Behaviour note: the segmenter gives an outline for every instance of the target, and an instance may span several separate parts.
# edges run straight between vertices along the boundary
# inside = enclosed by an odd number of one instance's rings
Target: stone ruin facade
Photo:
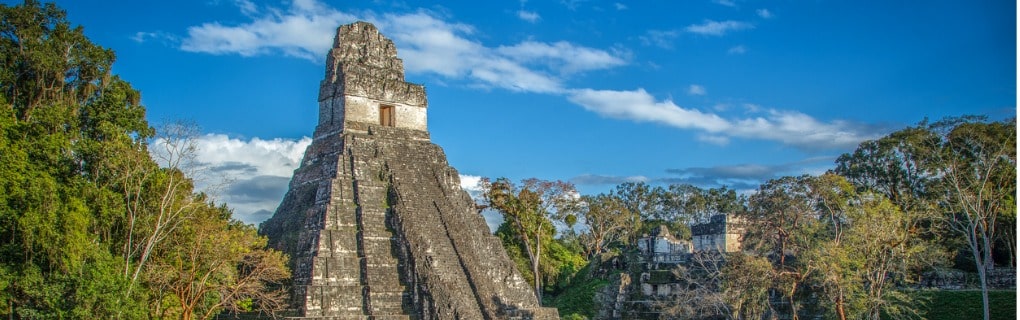
[[[727,253],[740,251],[743,233],[745,232],[745,226],[743,220],[733,215],[725,214],[711,216],[709,222],[701,224],[696,224],[691,226],[692,240],[695,252],[714,251]]]
[[[637,240],[637,246],[638,250],[647,263],[655,265],[662,264],[675,264],[685,262],[690,254],[694,252],[691,242],[681,239],[677,239],[670,231],[666,225],[661,225],[653,229],[651,233]]]
[[[300,167],[294,173],[288,191],[273,217],[261,224],[259,232],[269,238],[270,246],[290,255],[293,278],[291,285],[291,309],[285,316],[300,319],[559,319],[556,309],[541,307],[533,292],[475,208],[472,199],[461,189],[458,172],[449,165],[442,149],[431,142],[427,127],[425,87],[404,81],[403,61],[397,57],[396,47],[371,24],[360,22],[340,27],[327,58],[325,79],[321,82],[319,97],[319,120],[312,143],[307,149]]]

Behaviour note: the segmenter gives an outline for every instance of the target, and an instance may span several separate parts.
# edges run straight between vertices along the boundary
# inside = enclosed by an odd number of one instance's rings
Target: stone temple
[[[431,142],[427,126],[427,102],[424,86],[405,82],[402,60],[398,58],[394,44],[369,23],[361,22],[339,27],[332,48],[327,57],[326,72],[319,91],[319,121],[300,167],[294,173],[289,189],[273,217],[260,225],[260,233],[269,237],[270,246],[290,254],[292,275],[290,310],[286,315],[299,319],[559,319],[555,308],[541,308],[533,292],[509,258],[497,238],[492,235],[468,194],[460,188],[458,172],[449,165],[441,148]]]

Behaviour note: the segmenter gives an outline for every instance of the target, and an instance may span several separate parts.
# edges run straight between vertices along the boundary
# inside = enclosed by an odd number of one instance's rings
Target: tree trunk
[[[987,261],[984,259],[987,254],[981,250],[982,243],[980,243],[978,238],[981,237],[977,227],[971,222],[971,228],[968,229],[969,234],[968,239],[971,249],[973,258],[978,271],[979,279],[981,286],[982,297],[983,317],[984,320],[990,320],[988,293],[987,282]],[[985,247],[986,251],[989,248]]]
[[[847,320],[845,311],[843,294],[841,293],[840,293],[837,299],[836,305],[837,309],[837,313],[840,320]]]
[[[541,252],[541,234],[537,234],[536,241],[536,250],[532,261],[533,275],[534,275],[535,293],[538,300],[539,305],[542,305],[542,300],[541,279],[539,271]]]

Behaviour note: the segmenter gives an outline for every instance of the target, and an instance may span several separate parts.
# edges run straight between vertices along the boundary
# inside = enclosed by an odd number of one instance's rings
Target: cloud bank
[[[760,185],[768,180],[784,176],[796,176],[805,174],[814,175],[821,175],[831,168],[836,157],[832,156],[818,156],[787,163],[763,165],[746,163],[708,167],[694,167],[667,169],[664,175],[655,177],[635,176],[611,176],[591,174],[583,174],[570,179],[575,185],[600,186],[612,186],[630,182],[641,182],[655,185],[688,184],[704,188],[715,188],[725,186],[746,193],[754,192]]]
[[[226,203],[234,210],[234,217],[247,223],[258,223],[268,218],[279,204],[285,193],[294,170],[298,168],[304,151],[312,140],[307,137],[295,140],[283,139],[264,140],[259,138],[245,139],[233,138],[220,134],[208,134],[199,137],[196,141],[196,160],[200,169],[211,178],[198,185],[199,189],[208,192],[218,201]]]
[[[702,24],[691,25],[685,28],[685,31],[696,34],[708,36],[722,36],[729,32],[750,29],[754,27],[749,23],[730,20],[724,21],[705,20]]]
[[[679,106],[670,100],[658,100],[643,89],[628,91],[581,89],[572,91],[568,96],[568,100],[602,116],[610,118],[662,124],[682,129],[690,129],[700,131],[702,141],[723,145],[729,142],[729,138],[737,138],[773,141],[808,150],[819,150],[839,148],[852,148],[861,141],[875,138],[879,135],[865,126],[839,120],[823,122],[802,113],[794,111],[770,110],[762,117],[727,119],[715,114]]]

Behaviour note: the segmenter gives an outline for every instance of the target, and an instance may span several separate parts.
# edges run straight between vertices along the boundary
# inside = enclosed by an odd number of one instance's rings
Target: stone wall
[[[743,226],[739,220],[729,215],[716,215],[711,217],[709,223],[697,224],[691,226],[693,248],[695,252],[706,251],[735,252],[740,250],[741,240],[742,234],[744,230]]]

